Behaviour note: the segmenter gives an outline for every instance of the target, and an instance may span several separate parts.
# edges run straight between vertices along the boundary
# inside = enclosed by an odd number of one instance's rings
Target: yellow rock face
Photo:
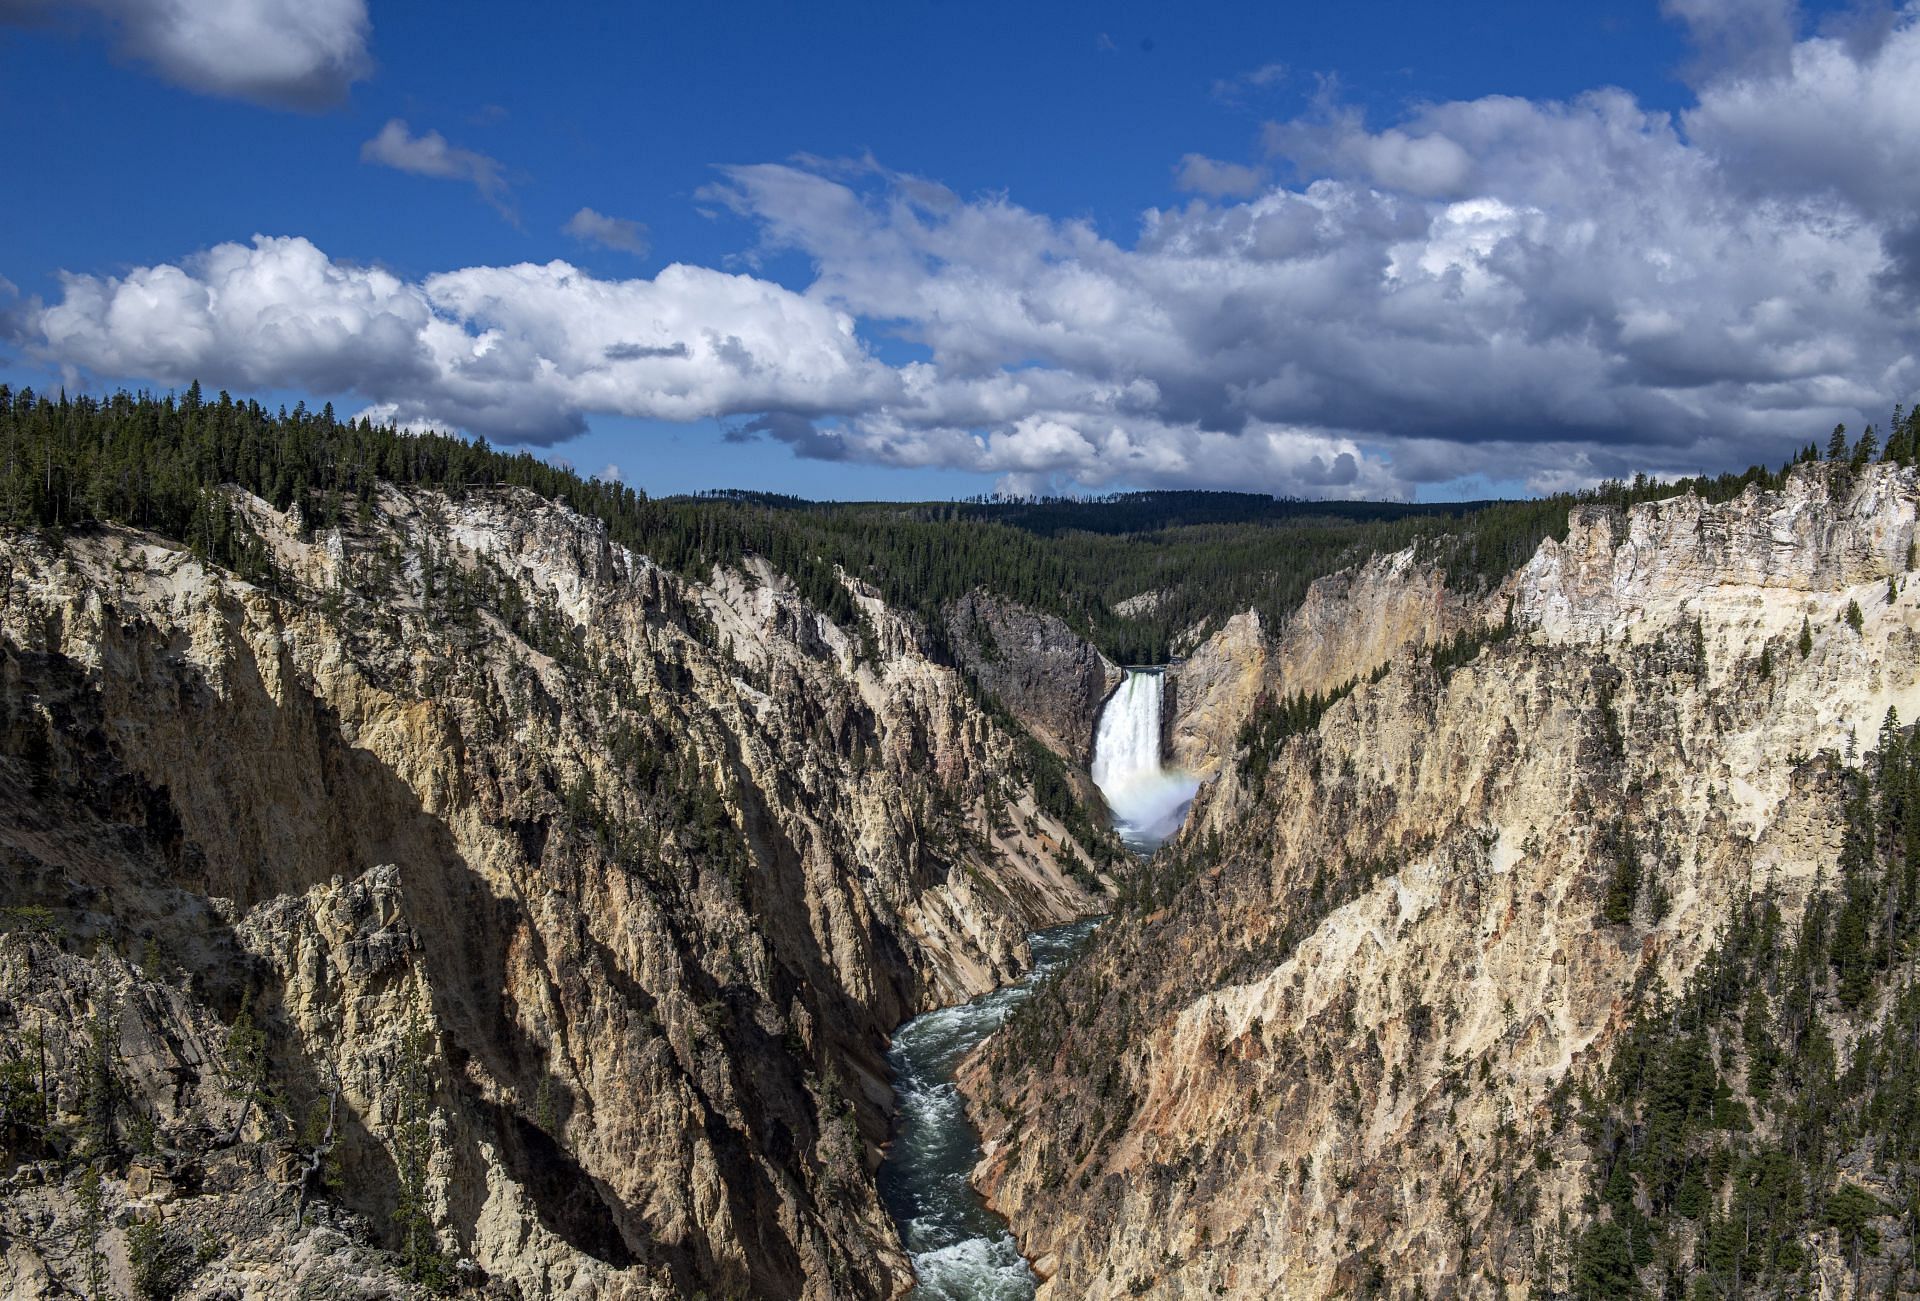
[[[1738,903],[1771,883],[1791,914],[1836,851],[1839,772],[1870,744],[1890,708],[1909,721],[1920,711],[1920,593],[1903,586],[1920,489],[1912,472],[1877,466],[1835,501],[1817,467],[1719,506],[1684,498],[1619,513],[1588,509],[1502,588],[1472,603],[1447,595],[1406,557],[1387,557],[1325,589],[1263,648],[1252,626],[1218,635],[1181,698],[1183,758],[1215,770],[1181,840],[1163,850],[1154,875],[1166,884],[1108,922],[1058,993],[970,1061],[965,1086],[989,1153],[976,1176],[1032,1255],[1049,1262],[1042,1298],[1318,1297],[1356,1290],[1372,1276],[1434,1296],[1540,1292],[1564,1280],[1551,1231],[1563,1210],[1579,1224],[1586,1155],[1576,1135],[1555,1127],[1554,1090],[1593,1077],[1656,982],[1679,989]],[[1363,683],[1259,772],[1240,772],[1227,747],[1252,681],[1329,685],[1390,660],[1385,678]],[[1613,833],[1630,827],[1657,880],[1622,924],[1601,917]],[[1446,675],[1403,647],[1503,617],[1510,596],[1518,633]],[[1804,659],[1795,644],[1804,618],[1813,641]]]
[[[9,707],[40,742],[36,772],[0,764],[0,849],[11,855],[4,905],[46,904],[99,958],[59,957],[53,937],[0,936],[0,998],[54,1026],[83,1026],[90,1007],[122,1006],[128,1055],[149,1058],[162,1144],[191,1146],[242,1127],[240,1144],[209,1151],[221,1192],[170,1204],[233,1248],[206,1275],[249,1295],[289,1295],[309,1283],[347,1295],[386,1295],[393,1265],[367,1248],[391,1236],[399,1062],[409,1025],[424,1024],[437,1056],[427,1201],[445,1252],[528,1296],[889,1296],[908,1285],[906,1262],[870,1179],[886,1129],[885,1033],[909,1014],[989,990],[1025,968],[1027,930],[1099,909],[1071,835],[1038,809],[1012,739],[978,709],[957,674],[923,656],[917,631],[856,584],[868,640],[830,623],[764,566],[687,581],[609,543],[599,525],[522,493],[386,492],[365,525],[313,535],[251,497],[235,501],[274,556],[274,584],[241,584],[153,537],[107,529],[51,546],[27,535],[0,536],[0,650]],[[336,1211],[295,1224],[292,1199],[269,1176],[292,1143],[307,1105],[337,1092],[344,1114]],[[239,1115],[215,1065],[244,990],[265,1028],[295,1115]],[[14,1296],[48,1294],[65,1265],[11,1234],[5,1247]],[[117,955],[144,935],[160,958],[152,979]],[[56,1034],[56,1061],[79,1061],[78,1029]],[[55,1189],[47,1214],[70,1226],[76,1203]]]

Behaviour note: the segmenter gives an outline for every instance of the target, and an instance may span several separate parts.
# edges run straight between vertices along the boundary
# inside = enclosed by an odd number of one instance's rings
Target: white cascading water
[[[1169,770],[1162,765],[1162,707],[1165,674],[1158,670],[1129,670],[1125,679],[1108,700],[1097,724],[1091,776],[1106,798],[1123,841],[1136,848],[1150,849],[1177,831],[1199,783],[1180,770]]]

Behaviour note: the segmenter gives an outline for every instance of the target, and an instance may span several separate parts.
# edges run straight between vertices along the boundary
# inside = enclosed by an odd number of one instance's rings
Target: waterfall
[[[1092,775],[1106,799],[1122,839],[1137,849],[1150,849],[1177,830],[1198,784],[1183,772],[1162,766],[1162,710],[1165,674],[1159,670],[1128,670],[1126,678],[1104,706],[1096,731]]]

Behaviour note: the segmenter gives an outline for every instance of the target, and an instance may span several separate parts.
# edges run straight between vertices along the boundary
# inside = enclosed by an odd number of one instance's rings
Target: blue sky
[[[1454,496],[1560,487],[1613,473],[1735,468],[1912,398],[1912,309],[1895,297],[1915,196],[1867,166],[1904,167],[1920,132],[1898,90],[1920,53],[1911,12],[1788,6],[1769,0],[1540,5],[1171,6],[1162,4],[586,7],[475,3],[460,9],[354,0],[248,0],[255,24],[177,29],[157,2],[0,0],[0,117],[17,143],[15,200],[0,205],[1,375],[15,384],[208,384],[472,430],[661,492],[741,485],[821,496],[954,496],[993,488],[1248,487],[1309,494]],[[1861,163],[1820,148],[1827,123],[1846,123]],[[502,342],[481,374],[463,349],[492,330]],[[561,258],[581,274],[496,274]]]

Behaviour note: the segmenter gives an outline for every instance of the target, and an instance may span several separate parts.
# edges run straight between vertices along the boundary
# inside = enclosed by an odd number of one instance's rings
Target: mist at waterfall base
[[[1180,771],[1162,767],[1164,673],[1157,670],[1130,670],[1101,713],[1096,731],[1092,778],[1103,794],[1114,817],[1115,828],[1124,842],[1137,851],[1149,851],[1177,831],[1198,787],[1199,782]]]
[[[953,1076],[960,1061],[1003,1023],[1007,1016],[1093,932],[1098,919],[1086,919],[1029,936],[1035,966],[1026,978],[960,1006],[941,1009],[913,1019],[895,1033],[889,1055],[898,1106],[896,1134],[878,1176],[879,1191],[913,1260],[917,1285],[911,1296],[917,1301],[1030,1301],[1038,1284],[1004,1220],[988,1209],[967,1178],[981,1156],[979,1139],[965,1115]]]

